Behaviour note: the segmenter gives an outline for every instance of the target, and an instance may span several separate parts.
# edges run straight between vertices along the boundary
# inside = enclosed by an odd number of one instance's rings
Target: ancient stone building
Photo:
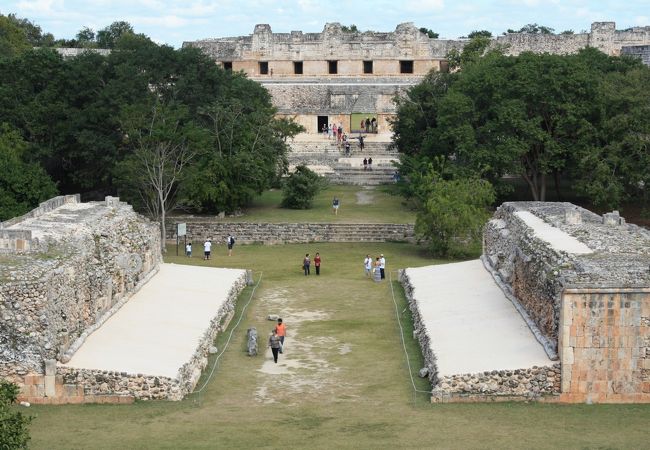
[[[502,288],[521,308],[522,313],[537,331],[540,340],[551,354],[556,350],[561,364],[561,400],[572,402],[650,402],[650,231],[628,223],[615,212],[600,216],[568,203],[520,203],[503,204],[486,227],[484,237],[484,262]]]
[[[446,56],[451,49],[462,49],[467,39],[452,40],[432,39],[418,30],[412,23],[404,23],[397,26],[394,32],[344,32],[339,23],[327,23],[321,33],[304,33],[298,30],[287,33],[273,33],[268,24],[257,24],[251,36],[227,37],[186,42],[182,45],[200,48],[220,65],[228,70],[243,71],[251,78],[262,83],[270,92],[280,115],[293,117],[311,133],[320,133],[324,124],[341,123],[347,133],[361,131],[361,119],[376,117],[380,133],[390,131],[389,119],[396,112],[392,97],[418,82],[431,70],[446,70]],[[570,35],[512,34],[496,37],[493,44],[506,47],[509,54],[515,55],[525,51],[560,53],[573,53],[585,47],[594,47],[610,55],[619,55],[625,46],[650,45],[650,27],[640,27],[622,31],[615,30],[615,22],[597,22],[592,24],[590,32]]]
[[[25,215],[0,224],[0,355],[0,376],[23,385],[27,377],[46,375],[46,366],[52,376],[48,387],[53,393],[56,362],[62,360],[99,324],[157,270],[161,260],[159,226],[132,211],[131,207],[115,198],[107,197],[105,202],[79,203],[79,196],[61,196],[43,203],[36,209]],[[40,393],[45,394],[44,383]]]

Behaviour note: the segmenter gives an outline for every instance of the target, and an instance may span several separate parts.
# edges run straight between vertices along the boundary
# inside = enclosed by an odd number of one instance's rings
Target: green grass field
[[[208,448],[610,448],[648,448],[650,405],[562,405],[513,403],[430,405],[427,394],[415,393],[410,380],[389,283],[376,284],[363,276],[362,261],[365,254],[385,253],[390,272],[402,267],[435,264],[411,244],[357,244],[236,246],[234,255],[228,258],[223,245],[215,249],[213,261],[168,256],[166,262],[253,269],[260,284],[255,294],[205,390],[180,402],[138,402],[132,405],[75,405],[54,407],[34,406],[28,411],[35,416],[31,429],[33,448],[59,449]],[[282,371],[264,353],[252,358],[245,355],[245,329],[256,326],[263,340],[273,325],[265,316],[277,313],[285,318],[289,332],[285,355],[281,355]],[[422,365],[421,353],[413,340],[408,310],[399,283],[393,284],[414,372]],[[322,275],[305,277],[299,269],[303,254],[318,252],[324,257]],[[251,286],[242,293],[231,328],[252,292]],[[417,389],[429,390],[428,383],[416,378]],[[220,335],[217,344],[221,351],[227,334]]]
[[[331,185],[315,197],[312,209],[304,210],[293,210],[280,207],[282,199],[282,191],[277,189],[266,191],[244,210],[242,216],[226,217],[223,221],[240,222],[308,222],[375,223],[415,223],[415,212],[404,206],[402,197],[389,194],[392,186],[373,187],[367,188],[355,186],[347,186]],[[332,211],[332,201],[335,196],[340,199],[340,207],[338,215],[334,215]]]

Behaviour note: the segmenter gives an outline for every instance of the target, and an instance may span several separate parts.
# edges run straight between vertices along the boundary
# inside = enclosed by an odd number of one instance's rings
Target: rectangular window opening
[[[294,61],[294,74],[298,75],[302,75],[303,73],[303,62],[301,61]]]
[[[328,61],[328,73],[331,74],[337,74],[338,72],[338,61],[334,60],[330,61]]]
[[[405,74],[411,74],[415,71],[413,67],[414,65],[412,60],[401,60],[400,63],[400,73]]]
[[[266,75],[269,73],[269,69],[268,62],[259,62],[259,73],[262,75]]]
[[[223,69],[227,71],[232,71],[232,62],[228,62],[224,61],[223,64]]]
[[[363,61],[363,73],[366,74],[372,74],[373,72],[373,61]]]

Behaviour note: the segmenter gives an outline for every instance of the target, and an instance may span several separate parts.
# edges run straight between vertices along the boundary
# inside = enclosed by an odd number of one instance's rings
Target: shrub
[[[313,198],[325,185],[325,180],[317,174],[305,166],[300,164],[295,170],[286,180],[283,187],[283,194],[282,207],[292,209],[311,209]]]
[[[13,409],[11,405],[15,402],[19,391],[19,387],[12,383],[0,379],[0,449],[10,449],[27,448],[28,441],[30,439],[27,426],[31,421],[31,417],[26,416],[20,412]]]

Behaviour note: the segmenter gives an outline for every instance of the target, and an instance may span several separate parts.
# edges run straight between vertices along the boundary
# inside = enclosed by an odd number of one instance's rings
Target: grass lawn
[[[408,374],[389,282],[377,284],[363,277],[362,262],[365,254],[386,254],[388,270],[432,264],[414,245],[393,243],[321,244],[273,246],[236,246],[234,255],[227,258],[224,246],[215,247],[213,261],[167,256],[166,262],[254,269],[256,280],[263,277],[243,318],[205,390],[180,402],[138,402],[133,405],[106,405],[34,406],[28,411],[35,416],[31,429],[33,448],[170,448],[538,448],[647,448],[650,405],[618,405],[472,404],[431,405],[427,394],[414,393]],[[273,323],[266,320],[267,314],[279,314],[286,319],[288,334],[285,352],[275,366],[268,353],[249,358],[245,353],[246,328],[256,326],[261,336],[262,348]],[[413,338],[408,311],[399,283],[393,283],[414,371],[418,370],[423,361]],[[323,257],[322,275],[305,277],[300,270],[302,255],[319,251]],[[244,291],[238,303],[236,318],[252,292],[251,286]],[[416,378],[417,389],[428,390],[427,382]],[[225,335],[220,336],[217,343],[221,351]]]
[[[315,197],[312,209],[304,210],[293,210],[280,207],[282,199],[282,191],[278,189],[266,191],[254,201],[252,205],[244,210],[244,215],[236,217],[226,217],[223,221],[240,222],[323,222],[359,223],[415,223],[415,212],[403,206],[403,198],[389,193],[392,186],[367,187],[331,185]],[[332,201],[335,196],[339,198],[340,204],[339,213],[335,216],[332,211]]]

